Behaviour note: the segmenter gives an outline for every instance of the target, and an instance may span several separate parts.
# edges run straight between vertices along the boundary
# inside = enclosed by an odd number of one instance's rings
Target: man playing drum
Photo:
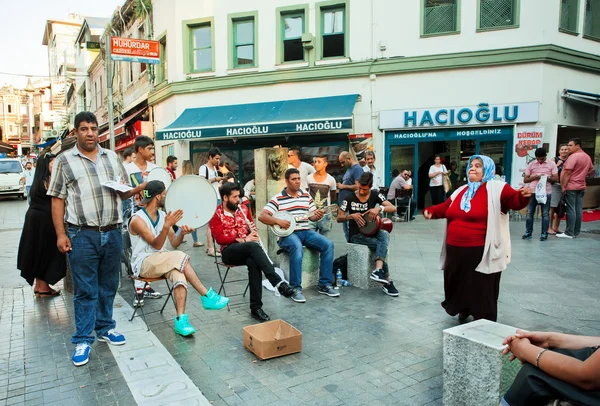
[[[301,180],[300,171],[295,168],[290,168],[285,172],[286,188],[280,193],[274,196],[264,208],[258,219],[263,223],[270,226],[277,225],[286,231],[291,225],[290,221],[277,218],[277,213],[286,212],[294,216],[296,225],[294,231],[288,236],[279,238],[278,245],[289,252],[290,258],[290,286],[297,291],[292,298],[295,302],[303,303],[307,300],[302,294],[302,270],[303,246],[320,252],[320,262],[319,293],[334,297],[339,296],[339,292],[333,289],[332,285],[333,275],[333,261],[334,247],[332,242],[318,233],[310,229],[309,221],[317,221],[323,218],[323,210],[317,210],[313,201],[308,193],[300,189]]]
[[[361,175],[358,181],[358,190],[342,201],[338,210],[337,222],[348,222],[349,226],[349,238],[351,243],[365,245],[376,251],[376,260],[375,269],[371,274],[370,278],[383,284],[382,290],[387,294],[391,296],[398,296],[398,292],[389,276],[389,271],[387,262],[387,258],[389,239],[389,233],[381,228],[375,236],[369,237],[362,234],[359,228],[367,225],[367,222],[376,221],[380,213],[384,212],[395,213],[397,208],[389,202],[378,190],[371,190],[373,182],[373,174],[368,172]]]
[[[225,264],[234,266],[245,265],[248,269],[251,316],[262,322],[270,320],[269,316],[262,310],[262,272],[270,282],[285,297],[293,297],[296,293],[287,283],[283,282],[276,272],[272,263],[263,249],[255,225],[252,221],[250,211],[246,205],[240,204],[240,194],[241,188],[238,183],[225,182],[220,189],[220,193],[223,203],[218,207],[209,224],[213,236],[221,248],[222,259]]]
[[[206,289],[199,279],[190,263],[190,257],[181,251],[168,251],[167,246],[167,237],[174,248],[178,247],[182,242],[184,235],[191,233],[192,229],[185,225],[180,227],[177,233],[173,232],[173,227],[183,216],[182,210],[166,213],[158,208],[163,208],[166,195],[165,184],[157,180],[148,182],[143,192],[142,203],[146,206],[135,213],[130,220],[129,229],[132,242],[132,254],[131,263],[134,275],[149,278],[155,278],[165,276],[173,285],[173,294],[177,315],[174,320],[174,329],[176,333],[185,336],[193,334],[197,331],[189,322],[185,309],[188,282],[200,293],[202,306],[208,310],[220,310],[228,304],[229,299],[218,295],[212,288]]]

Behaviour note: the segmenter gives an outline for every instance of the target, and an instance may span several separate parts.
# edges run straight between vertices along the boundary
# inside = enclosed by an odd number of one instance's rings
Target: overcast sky
[[[0,86],[7,83],[17,87],[24,87],[28,81],[26,75],[48,76],[47,47],[42,45],[43,34],[46,20],[50,19],[63,20],[67,19],[69,13],[76,13],[85,16],[108,18],[118,5],[123,4],[125,0],[0,0],[1,17],[0,22]],[[6,74],[15,74],[23,76],[15,76]]]

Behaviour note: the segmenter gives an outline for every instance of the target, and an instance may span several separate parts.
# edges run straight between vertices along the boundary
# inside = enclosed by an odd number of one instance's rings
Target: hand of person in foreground
[[[428,210],[424,210],[423,215],[425,219],[431,219],[432,217],[432,215]]]

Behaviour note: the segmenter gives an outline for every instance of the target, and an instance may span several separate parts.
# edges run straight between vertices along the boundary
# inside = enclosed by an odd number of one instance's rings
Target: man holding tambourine
[[[337,220],[339,222],[348,222],[349,227],[349,239],[351,243],[365,245],[376,251],[376,259],[375,270],[371,273],[370,278],[383,284],[382,289],[389,296],[398,296],[398,291],[390,278],[387,260],[387,256],[389,240],[389,233],[381,228],[372,236],[363,235],[360,229],[365,227],[370,223],[377,221],[380,213],[384,212],[395,213],[397,208],[389,202],[383,194],[376,190],[371,190],[373,182],[373,174],[369,172],[362,174],[358,181],[358,190],[344,199],[339,206]]]

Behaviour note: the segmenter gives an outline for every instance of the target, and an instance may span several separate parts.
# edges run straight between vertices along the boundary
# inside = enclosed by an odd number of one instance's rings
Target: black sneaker
[[[271,319],[270,318],[262,309],[258,309],[256,310],[252,310],[251,312],[251,316],[261,322],[269,321]]]
[[[292,288],[285,282],[281,282],[278,287],[278,290],[280,294],[287,298],[291,298],[292,297],[296,294],[296,290]]]
[[[541,241],[546,241],[548,238],[548,234],[545,233],[541,235],[540,240]]]
[[[397,297],[399,294],[398,290],[394,286],[392,281],[390,281],[390,282],[383,286],[382,289],[384,292],[385,293],[390,296]]]
[[[385,278],[385,274],[383,270],[381,269],[375,269],[372,273],[371,272],[370,279],[381,283],[388,284],[388,282]]]
[[[532,234],[530,233],[525,233],[522,237],[523,240],[527,240],[532,238]]]
[[[144,298],[153,299],[157,299],[162,297],[162,293],[155,291],[152,287],[148,286],[145,290],[144,293]]]

